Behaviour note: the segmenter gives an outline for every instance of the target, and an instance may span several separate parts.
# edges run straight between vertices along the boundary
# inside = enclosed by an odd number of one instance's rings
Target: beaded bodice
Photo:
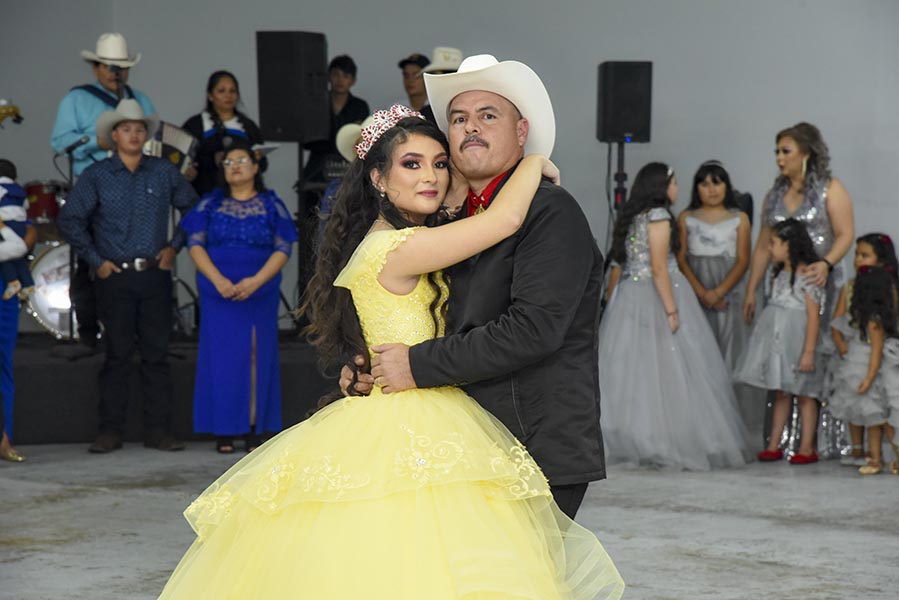
[[[422,275],[413,291],[405,295],[397,295],[383,288],[377,280],[390,254],[420,228],[406,228],[401,230],[379,231],[371,232],[365,237],[333,284],[351,291],[366,343],[369,347],[380,344],[397,342],[412,345],[444,335],[445,322],[440,318],[436,330],[430,309],[435,293],[429,284],[426,275]],[[442,277],[437,275],[443,303],[448,297],[448,289]]]
[[[738,213],[733,216],[717,223],[708,223],[690,215],[685,218],[685,223],[687,231],[687,251],[689,255],[710,257],[723,256],[731,258],[736,256],[737,239],[740,222]]]
[[[653,208],[635,216],[630,226],[625,246],[626,252],[626,261],[622,273],[622,278],[637,281],[643,279],[651,279],[652,275],[649,244],[648,225],[652,222],[672,219],[670,213],[665,208]],[[669,272],[674,272],[678,270],[677,260],[669,250],[667,258]]]

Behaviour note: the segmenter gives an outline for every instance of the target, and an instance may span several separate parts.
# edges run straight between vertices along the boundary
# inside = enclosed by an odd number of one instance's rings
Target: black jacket
[[[410,348],[411,371],[419,388],[458,384],[511,430],[525,445],[553,485],[581,483],[605,478],[605,465],[599,419],[598,346],[598,315],[604,262],[582,210],[573,197],[562,188],[543,181],[522,227],[513,237],[448,270],[451,291],[448,311],[449,335]]]

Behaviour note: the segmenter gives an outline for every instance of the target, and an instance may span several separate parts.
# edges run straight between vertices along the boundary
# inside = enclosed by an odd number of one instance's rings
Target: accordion
[[[183,129],[166,122],[161,122],[158,129],[153,138],[146,142],[143,149],[145,155],[169,159],[183,174],[193,162],[196,155],[198,143],[195,137]]]

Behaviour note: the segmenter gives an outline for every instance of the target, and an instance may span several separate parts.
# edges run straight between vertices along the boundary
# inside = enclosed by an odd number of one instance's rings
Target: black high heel
[[[227,437],[218,437],[216,441],[216,452],[224,454],[229,454],[234,453],[236,449],[234,445],[233,438]]]

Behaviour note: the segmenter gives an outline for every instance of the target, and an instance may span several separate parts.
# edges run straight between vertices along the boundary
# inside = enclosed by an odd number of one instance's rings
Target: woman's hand
[[[542,170],[542,176],[551,180],[556,185],[561,185],[561,179],[560,172],[556,165],[546,157],[544,157],[544,162]]]
[[[715,290],[711,290],[705,289],[699,296],[700,301],[705,307],[710,308],[714,308],[721,300],[721,298]]]
[[[228,279],[222,276],[221,278],[213,282],[214,285],[219,294],[225,299],[232,299],[235,295],[237,293],[234,284]]]
[[[726,311],[729,307],[729,302],[725,300],[721,300],[710,308],[717,311],[722,312]]]
[[[848,344],[842,339],[838,340],[834,335],[834,343],[840,357],[843,358],[848,351]]]
[[[799,365],[799,371],[801,372],[808,373],[814,371],[814,352],[806,352],[804,351],[800,358]]]
[[[867,393],[873,383],[873,378],[866,377],[860,384],[857,389],[857,393],[861,395]]]
[[[743,303],[742,310],[745,323],[751,325],[755,316],[756,302],[755,294],[747,292],[746,296]]]
[[[232,299],[238,301],[242,301],[247,299],[252,296],[255,291],[264,283],[257,276],[251,276],[241,280],[234,286],[236,292]]]
[[[800,275],[808,282],[822,288],[825,286],[830,272],[829,266],[825,261],[821,260],[805,266],[805,267],[800,270]]]

